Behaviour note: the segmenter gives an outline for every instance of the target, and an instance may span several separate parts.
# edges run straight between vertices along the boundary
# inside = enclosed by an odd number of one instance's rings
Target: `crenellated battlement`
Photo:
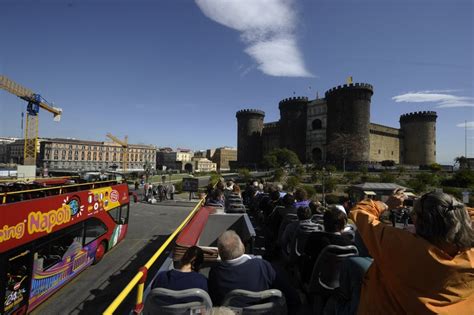
[[[265,112],[261,110],[255,109],[243,109],[238,111],[237,110],[236,116],[237,118],[240,116],[248,115],[252,115],[265,116]]]
[[[330,89],[325,92],[325,97],[326,97],[330,94],[341,90],[348,89],[365,89],[370,90],[373,94],[373,87],[371,84],[365,83],[353,83],[349,84],[346,84],[337,86]]]
[[[417,111],[419,112],[414,112],[401,115],[400,117],[400,121],[401,123],[405,122],[424,121],[436,121],[437,117],[437,113],[434,111]]]
[[[305,102],[308,102],[308,97],[300,96],[296,97],[292,97],[284,99],[279,102],[279,105],[285,104]]]

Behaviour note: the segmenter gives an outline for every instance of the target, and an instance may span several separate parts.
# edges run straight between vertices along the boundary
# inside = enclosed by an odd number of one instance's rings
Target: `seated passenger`
[[[206,202],[206,205],[211,205],[211,206],[215,205],[224,207],[225,203],[225,200],[224,195],[222,190],[218,189],[215,189],[211,192],[210,197]]]
[[[308,207],[310,202],[311,201],[307,199],[307,193],[305,189],[301,188],[297,188],[294,194],[295,200],[295,205],[294,203],[295,208],[302,207]]]
[[[344,230],[347,220],[346,214],[336,207],[332,206],[327,210],[325,211],[323,216],[324,232],[313,232],[307,239],[304,251],[306,258],[302,262],[302,279],[305,281],[309,281],[315,263],[319,255],[324,248],[329,245],[334,245],[345,246],[353,244],[351,240],[340,233]]]
[[[217,244],[219,254],[222,261],[216,266],[211,268],[209,275],[209,292],[214,305],[221,305],[226,294],[235,289],[242,289],[252,291],[262,291],[271,288],[276,276],[274,269],[266,260],[249,256],[245,254],[245,248],[239,236],[234,231],[230,230],[223,233],[219,238]]]
[[[286,227],[282,235],[281,244],[282,249],[286,254],[290,254],[291,248],[297,234],[297,230],[299,229],[303,231],[308,231],[308,233],[315,231],[318,226],[317,224],[311,221],[311,209],[308,207],[299,207],[297,210],[298,221],[289,223]]]
[[[474,232],[471,220],[465,206],[450,195],[439,192],[431,192],[422,196],[414,205],[414,222],[416,234],[383,224],[379,220],[380,214],[385,211],[402,208],[405,196],[403,190],[396,190],[386,203],[370,200],[363,200],[352,209],[351,215],[370,254],[374,259],[362,283],[360,302],[358,308],[358,314],[474,314],[474,279],[473,275],[474,255]]]
[[[164,288],[172,290],[182,290],[194,288],[198,288],[208,292],[208,286],[206,277],[198,272],[204,260],[204,255],[202,249],[197,246],[192,246],[185,252],[180,261],[180,268],[161,272],[158,275],[153,285],[153,288]],[[170,303],[185,303],[195,301],[199,301],[199,299],[188,298],[177,301],[170,297]]]

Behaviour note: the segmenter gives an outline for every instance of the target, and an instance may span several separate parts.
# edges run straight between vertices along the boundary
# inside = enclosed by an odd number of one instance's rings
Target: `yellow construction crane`
[[[128,136],[126,136],[125,135],[124,140],[121,140],[109,133],[107,133],[106,136],[112,140],[114,142],[118,144],[122,147],[122,166],[123,172],[124,174],[127,170],[128,162]]]
[[[49,104],[39,95],[11,80],[5,76],[0,75],[0,89],[3,89],[11,93],[28,102],[27,109],[25,134],[24,145],[24,165],[36,165],[36,161],[38,136],[38,114],[40,108],[52,113],[55,121],[59,121],[62,113],[62,109],[54,107]]]

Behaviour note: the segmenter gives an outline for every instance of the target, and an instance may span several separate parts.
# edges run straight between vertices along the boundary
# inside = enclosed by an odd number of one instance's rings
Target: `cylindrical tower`
[[[428,165],[436,163],[436,125],[437,113],[433,111],[424,111],[405,114],[400,116],[400,125],[403,139],[402,152],[402,161],[404,164],[415,165]]]
[[[364,83],[355,83],[336,87],[326,91],[325,96],[327,104],[327,130],[326,128],[328,150],[327,155],[327,160],[340,162],[344,158],[348,163],[368,162],[370,153],[370,141],[369,137],[370,111],[371,98],[373,94],[373,89],[372,85]],[[340,141],[341,135],[344,135],[345,141]]]
[[[300,160],[300,161],[304,163],[306,159],[306,137],[307,115],[307,111],[308,97],[291,97],[283,100],[279,102],[280,118],[280,145],[282,148],[286,148],[295,152]]]
[[[237,154],[238,164],[241,165],[258,164],[261,160],[262,141],[261,136],[263,128],[263,123],[265,114],[263,111],[254,109],[245,109],[237,112],[236,115],[238,127]]]

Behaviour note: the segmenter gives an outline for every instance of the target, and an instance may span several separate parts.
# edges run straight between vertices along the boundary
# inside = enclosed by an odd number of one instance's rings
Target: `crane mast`
[[[3,75],[0,75],[0,88],[28,102],[27,106],[26,125],[24,139],[24,165],[36,165],[38,137],[38,127],[39,123],[38,114],[41,108],[53,114],[55,121],[60,121],[62,109],[50,105],[38,94],[26,88]]]

